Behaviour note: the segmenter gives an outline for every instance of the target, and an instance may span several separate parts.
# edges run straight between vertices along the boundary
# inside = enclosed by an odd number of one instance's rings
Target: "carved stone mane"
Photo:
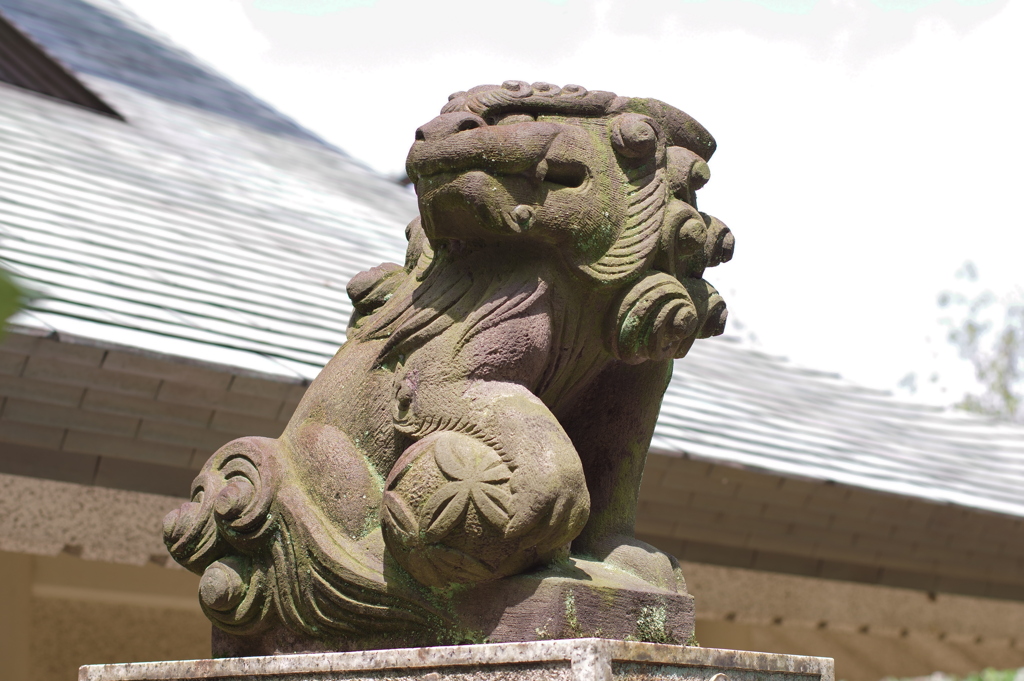
[[[694,119],[662,102],[567,86],[511,81],[453,94],[439,116],[417,130],[406,168],[419,196],[420,215],[407,229],[409,245],[405,265],[385,264],[354,277],[347,290],[355,308],[346,343],[312,384],[281,437],[236,439],[213,455],[193,485],[192,500],[166,517],[165,540],[175,560],[201,575],[200,598],[205,612],[222,632],[218,650],[223,654],[357,648],[480,640],[520,640],[584,634],[684,642],[692,630],[692,602],[675,559],[632,537],[639,483],[672,360],[684,356],[695,339],[722,333],[726,317],[724,301],[702,277],[705,268],[732,258],[733,236],[720,221],[696,210],[695,192],[707,181],[714,140]]]

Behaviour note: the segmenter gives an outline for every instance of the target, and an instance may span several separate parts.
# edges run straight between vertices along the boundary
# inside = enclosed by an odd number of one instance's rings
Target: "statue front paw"
[[[563,490],[562,497],[544,504],[540,490],[548,485],[537,485],[538,491],[514,478],[526,479],[522,466],[514,473],[494,449],[471,436],[454,432],[435,432],[410,447],[397,462],[386,483],[381,524],[389,551],[410,574],[427,586],[482,582],[516,574],[550,559],[580,530],[568,518],[580,515],[564,510],[580,504],[578,490]]]
[[[632,574],[653,586],[683,594],[687,592],[681,569],[676,559],[647,543],[627,535],[616,534],[607,537],[587,547],[573,547],[575,554],[579,552]]]

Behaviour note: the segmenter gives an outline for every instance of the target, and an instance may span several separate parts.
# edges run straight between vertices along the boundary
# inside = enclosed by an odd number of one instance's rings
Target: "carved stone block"
[[[428,645],[443,641],[456,641],[461,643],[536,641],[589,636],[623,640],[686,644],[694,629],[693,597],[653,587],[640,579],[619,573],[598,562],[571,559],[565,563],[512,578],[472,586],[459,591],[453,598],[453,610],[465,629],[426,631],[411,643]],[[356,650],[389,647],[390,637],[305,636],[278,626],[258,635],[238,636],[214,628],[213,657],[240,657],[299,652]]]
[[[211,679],[226,681],[284,681],[295,678],[304,681],[834,681],[834,665],[832,659],[594,639],[575,639],[512,644],[496,644],[244,658],[83,666],[78,681],[197,681]]]

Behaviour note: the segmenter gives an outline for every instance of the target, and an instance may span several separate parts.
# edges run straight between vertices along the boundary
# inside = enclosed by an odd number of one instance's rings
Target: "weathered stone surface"
[[[281,438],[239,438],[213,455],[193,485],[192,500],[166,517],[165,538],[174,559],[202,576],[199,599],[214,624],[232,637],[249,637],[256,650],[344,650],[489,640],[520,641],[580,633],[682,643],[692,634],[692,604],[676,560],[633,537],[637,493],[661,400],[673,363],[698,339],[723,332],[726,305],[702,273],[732,256],[733,236],[720,221],[696,210],[695,192],[707,181],[714,140],[694,119],[662,102],[567,86],[511,81],[454,94],[439,116],[417,130],[406,168],[419,196],[420,216],[409,225],[405,265],[384,264],[354,277],[347,288],[355,309],[345,344],[307,392]],[[236,638],[219,637],[228,655]]]
[[[534,641],[592,636],[615,639],[685,644],[694,629],[693,598],[687,594],[671,593],[651,586],[640,579],[619,573],[599,562],[571,559],[565,563],[511,578],[470,586],[451,597],[454,611],[466,628],[458,631],[425,632],[416,639],[404,638],[405,643],[428,645],[446,637],[459,643]],[[389,637],[304,636],[283,628],[274,628],[262,634],[237,636],[215,629],[212,644],[213,657],[240,657],[285,653],[353,650],[389,647]]]
[[[541,681],[801,681],[835,681],[832,659],[630,642],[591,638],[510,644],[493,644],[427,648],[409,648],[373,651],[85,666],[80,669],[79,681],[188,681],[204,679],[279,681],[296,677],[306,681]]]

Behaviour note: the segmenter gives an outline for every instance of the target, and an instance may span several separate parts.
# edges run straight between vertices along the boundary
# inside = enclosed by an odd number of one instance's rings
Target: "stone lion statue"
[[[193,484],[191,501],[167,515],[164,538],[174,559],[201,576],[200,601],[219,631],[219,654],[365,648],[450,642],[591,635],[684,643],[692,627],[692,605],[676,560],[633,537],[638,488],[673,358],[682,358],[696,339],[722,333],[726,319],[725,302],[702,277],[705,268],[731,259],[734,237],[720,221],[697,210],[695,193],[707,180],[715,142],[705,129],[685,113],[656,100],[620,97],[608,92],[513,81],[452,94],[439,116],[417,130],[406,166],[419,200],[420,216],[408,226],[405,264],[384,264],[354,277],[347,289],[354,307],[347,341],[314,381],[281,437],[236,439],[214,454]]]

